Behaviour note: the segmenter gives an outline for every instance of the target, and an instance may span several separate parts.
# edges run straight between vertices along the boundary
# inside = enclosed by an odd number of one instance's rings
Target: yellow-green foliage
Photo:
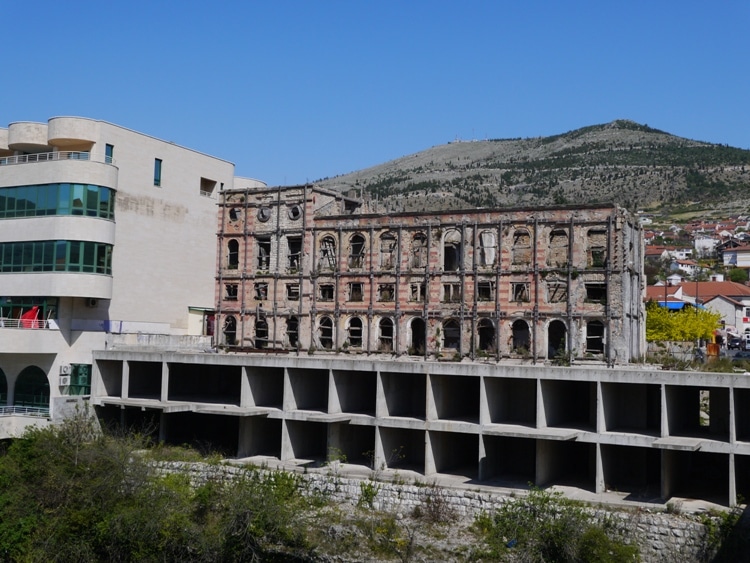
[[[691,341],[699,339],[711,340],[715,331],[720,325],[720,314],[709,311],[705,309],[685,308],[679,311],[671,311],[651,301],[646,308],[646,337],[648,341]]]

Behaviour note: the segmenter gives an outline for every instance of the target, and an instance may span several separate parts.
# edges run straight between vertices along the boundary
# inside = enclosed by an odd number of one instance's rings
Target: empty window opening
[[[257,248],[258,252],[257,259],[258,260],[257,265],[258,269],[262,271],[266,271],[270,270],[271,242],[270,237],[257,238]]]
[[[362,320],[358,317],[352,317],[349,322],[348,329],[348,342],[350,346],[355,347],[362,347],[362,337],[363,333],[362,328]]]
[[[393,351],[393,340],[394,326],[393,321],[389,318],[380,319],[379,328],[379,340],[378,351],[389,353]]]
[[[597,268],[602,268],[606,266],[607,258],[607,230],[592,229],[588,231],[588,263],[590,267]]]
[[[525,355],[529,353],[531,341],[530,332],[528,324],[522,320],[515,320],[512,325],[512,337],[511,348],[514,353]]]
[[[489,319],[481,319],[477,325],[478,341],[478,347],[480,351],[491,353],[494,353],[496,346],[496,333],[494,323]]]
[[[365,240],[363,236],[359,234],[356,234],[351,237],[350,244],[349,267],[355,269],[359,269],[364,267],[365,245]]]
[[[460,326],[457,320],[453,319],[449,319],[443,323],[443,344],[445,348],[459,350],[460,348]]]
[[[272,215],[272,211],[270,207],[264,206],[258,209],[257,213],[257,217],[260,222],[266,222],[270,219]]]
[[[566,267],[568,264],[568,232],[564,229],[555,229],[550,233],[549,244],[549,252],[547,260],[547,264],[549,267],[558,268]]]
[[[480,244],[479,261],[479,266],[490,267],[495,266],[497,252],[496,235],[493,231],[485,231],[480,234],[479,240]]]
[[[514,233],[513,237],[512,258],[512,265],[527,265],[531,263],[532,250],[531,245],[531,237],[527,229],[517,229]]]
[[[411,334],[411,345],[409,351],[409,355],[424,355],[426,351],[425,341],[426,343],[426,325],[424,320],[420,318],[413,318],[410,324]]]
[[[411,256],[411,267],[416,268],[425,268],[428,262],[427,239],[425,235],[421,233],[416,233],[412,239]]]
[[[477,301],[491,301],[495,299],[495,282],[491,281],[478,281],[477,284]]]
[[[605,283],[585,283],[586,293],[586,302],[606,304],[607,300],[607,287]]]
[[[363,284],[359,282],[354,282],[349,284],[349,301],[356,302],[363,302]]]
[[[255,300],[264,300],[268,299],[268,283],[263,282],[261,283],[254,283]]]
[[[259,319],[256,321],[255,340],[255,348],[265,348],[268,343],[268,326],[267,322],[263,319]]]
[[[512,301],[517,302],[530,302],[529,283],[511,283]]]
[[[229,215],[230,221],[236,221],[240,218],[241,214],[241,210],[239,208],[233,207],[229,209]]]
[[[395,268],[396,262],[396,248],[397,244],[396,237],[391,233],[385,233],[380,240],[380,265],[382,269],[391,269]]]
[[[296,272],[300,269],[302,249],[302,241],[301,237],[287,237],[288,263],[288,270],[291,272]]]
[[[461,233],[457,230],[454,229],[447,232],[444,239],[443,250],[443,267],[444,271],[456,271],[460,269],[463,257],[462,254],[462,242]]]
[[[336,244],[335,239],[331,236],[326,236],[321,241],[320,248],[319,267],[320,269],[335,270],[336,266]]]
[[[394,301],[395,297],[395,284],[378,284],[378,301],[385,302],[389,302]]]
[[[234,316],[228,316],[225,320],[223,329],[225,344],[231,346],[236,344],[236,335],[237,331],[236,326],[236,320]]]
[[[162,180],[162,160],[157,158],[156,158],[154,162],[154,186],[161,186]]]
[[[319,324],[319,341],[322,348],[329,350],[333,348],[333,320],[329,317],[321,317]]]
[[[443,302],[461,302],[461,285],[457,283],[452,284],[443,284]]]
[[[553,303],[566,302],[568,298],[568,286],[566,282],[559,281],[547,282],[548,302]]]
[[[297,347],[298,343],[298,332],[299,322],[297,317],[290,317],[286,323],[286,334],[290,347]]]
[[[225,284],[225,300],[231,300],[236,301],[238,297],[238,284]]]
[[[232,239],[227,243],[228,252],[227,263],[229,269],[237,269],[239,264],[239,241]]]
[[[567,328],[564,322],[559,320],[553,320],[548,327],[548,359],[561,358],[567,351]]]
[[[301,218],[302,216],[302,207],[299,205],[294,205],[288,208],[288,217],[292,220],[297,220]]]
[[[419,283],[415,284],[410,284],[410,301],[417,302],[421,302],[425,301],[426,296],[425,291],[426,291],[426,287],[424,283]]]
[[[300,296],[300,286],[298,283],[286,284],[286,296],[288,300],[293,301],[298,301]]]
[[[319,299],[322,301],[334,301],[334,284],[321,284],[319,287]]]
[[[206,178],[200,178],[200,195],[206,196],[208,197],[212,196],[217,183],[215,180],[211,180]]]
[[[586,328],[586,352],[602,354],[604,350],[605,327],[603,322],[596,320],[587,323]]]

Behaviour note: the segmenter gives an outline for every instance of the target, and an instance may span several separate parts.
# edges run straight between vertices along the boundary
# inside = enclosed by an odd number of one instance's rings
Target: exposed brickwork
[[[223,192],[220,204],[217,303],[220,344],[240,347],[295,350],[337,350],[422,355],[521,357],[549,359],[566,351],[577,357],[592,356],[619,364],[644,354],[642,235],[638,226],[624,210],[610,206],[579,208],[485,210],[391,215],[371,214],[360,202],[310,185]]]

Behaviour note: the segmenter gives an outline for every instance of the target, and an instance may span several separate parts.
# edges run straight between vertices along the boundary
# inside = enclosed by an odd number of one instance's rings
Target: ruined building
[[[534,361],[576,358],[589,358],[622,364],[645,353],[641,230],[625,211],[612,206],[501,209],[389,215],[375,213],[363,202],[309,185],[225,190],[219,200],[217,295],[218,344],[229,348],[315,352],[382,353],[420,357],[525,358]]]

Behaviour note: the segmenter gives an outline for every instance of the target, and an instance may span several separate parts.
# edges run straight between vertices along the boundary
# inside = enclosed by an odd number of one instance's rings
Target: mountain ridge
[[[683,138],[630,120],[620,119],[608,123],[588,126],[553,136],[479,141],[456,141],[434,147],[361,170],[318,181],[317,185],[376,201],[383,212],[444,210],[451,208],[564,205],[599,203],[614,203],[635,211],[640,208],[694,204],[745,209],[750,205],[750,150]]]

